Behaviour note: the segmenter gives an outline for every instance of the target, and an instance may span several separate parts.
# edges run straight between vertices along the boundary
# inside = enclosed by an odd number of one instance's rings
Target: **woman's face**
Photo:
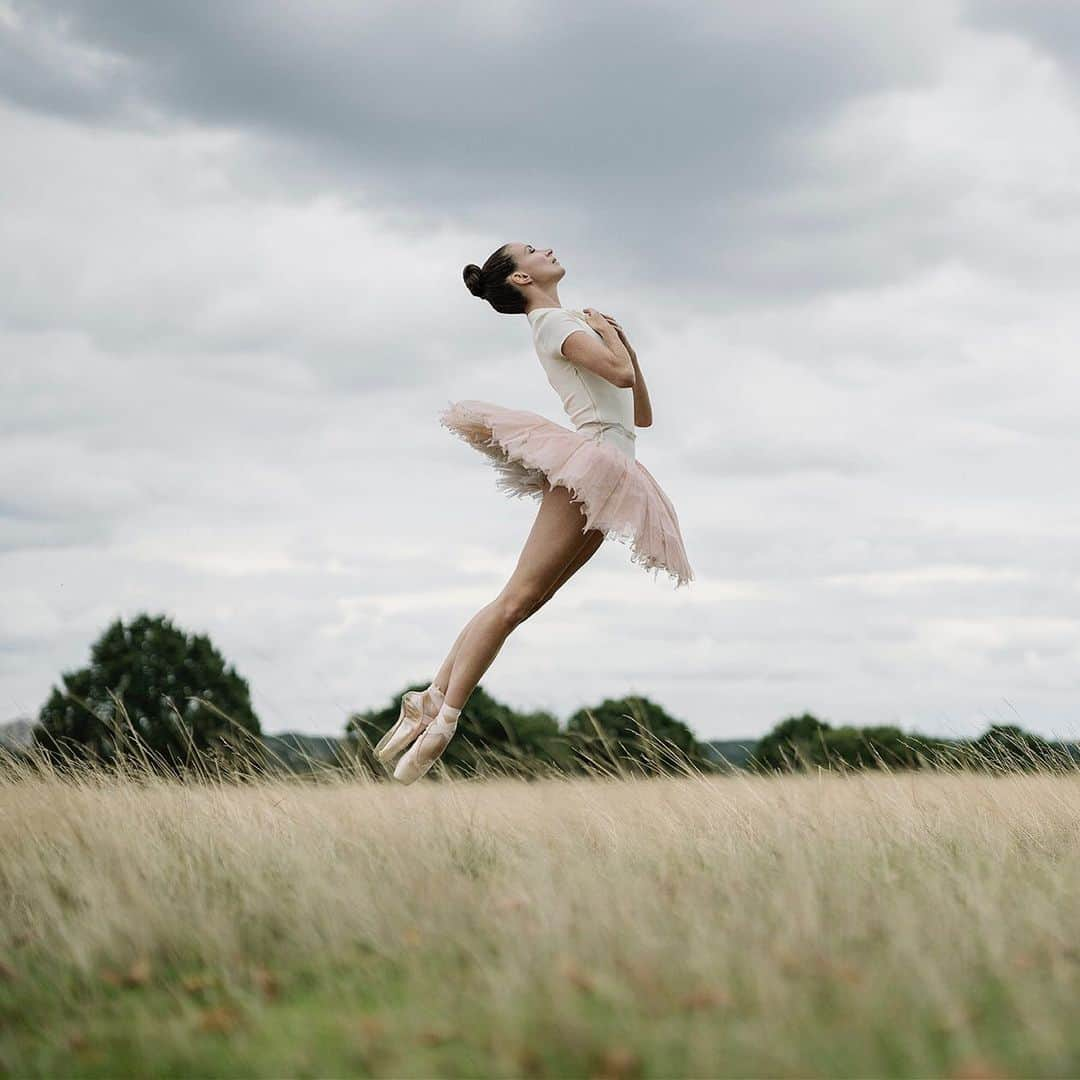
[[[557,282],[565,275],[565,268],[560,264],[555,256],[552,248],[540,248],[528,243],[515,243],[508,246],[514,257],[518,273],[527,273],[534,283],[542,288]]]

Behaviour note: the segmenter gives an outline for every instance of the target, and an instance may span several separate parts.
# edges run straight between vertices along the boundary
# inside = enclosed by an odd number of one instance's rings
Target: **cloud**
[[[520,318],[497,317],[463,290],[461,268],[509,238],[555,243],[567,268],[563,303],[602,306],[626,325],[642,361],[657,422],[639,432],[638,453],[676,504],[698,581],[675,595],[630,565],[626,548],[609,542],[536,618],[517,629],[482,682],[515,705],[565,713],[608,696],[646,692],[708,736],[751,736],[806,708],[839,723],[897,722],[929,731],[974,731],[1015,707],[1036,730],[1074,729],[1078,528],[1069,498],[1080,393],[1073,372],[1080,122],[1069,52],[1040,39],[1020,7],[917,4],[891,11],[838,1],[813,6],[673,4],[619,6],[424,5],[271,5],[8,4],[0,7],[0,119],[7,153],[0,187],[0,716],[36,712],[60,671],[86,663],[90,642],[115,615],[166,610],[188,629],[208,632],[250,682],[267,728],[339,731],[346,716],[435,671],[462,625],[512,574],[537,504],[499,496],[488,463],[437,427],[437,409],[457,397],[488,399],[563,420]]]
[[[1021,36],[1060,63],[1063,71],[1075,77],[1080,70],[1080,12],[1071,0],[971,0],[966,13],[971,24],[983,30],[996,31],[1008,36]]]
[[[564,0],[536,12],[509,3],[493,18],[491,5],[331,4],[312,9],[286,4],[213,4],[65,3],[21,6],[7,36],[30,41],[39,56],[102,55],[119,74],[87,86],[86,64],[43,63],[13,67],[4,78],[9,98],[67,115],[92,106],[125,126],[178,122],[223,131],[244,130],[260,143],[256,181],[292,195],[332,191],[393,212],[426,230],[452,221],[477,230],[501,219],[505,231],[489,248],[525,229],[565,251],[591,252],[600,272],[679,293],[705,277],[714,296],[806,288],[805,265],[797,250],[811,233],[825,246],[820,262],[838,276],[855,270],[843,247],[860,245],[845,205],[789,198],[815,171],[830,188],[842,178],[826,162],[808,160],[804,143],[846,105],[888,90],[931,85],[939,74],[950,32],[950,6],[927,1],[888,13],[837,0],[810,9],[718,8],[694,2],[576,6]]]

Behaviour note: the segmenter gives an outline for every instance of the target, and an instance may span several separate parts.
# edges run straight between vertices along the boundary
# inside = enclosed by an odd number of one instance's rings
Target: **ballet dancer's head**
[[[482,267],[470,263],[464,268],[463,277],[466,285],[473,294],[487,300],[497,312],[508,314],[525,313],[530,307],[543,306],[554,300],[553,306],[559,306],[556,286],[565,274],[565,269],[555,257],[551,248],[540,249],[529,243],[516,242],[503,245],[488,258]]]

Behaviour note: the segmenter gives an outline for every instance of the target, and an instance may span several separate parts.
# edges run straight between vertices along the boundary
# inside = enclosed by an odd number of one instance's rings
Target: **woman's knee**
[[[517,586],[512,589],[505,590],[496,600],[493,605],[499,619],[507,631],[525,621],[538,606],[543,596],[542,590],[531,586]]]

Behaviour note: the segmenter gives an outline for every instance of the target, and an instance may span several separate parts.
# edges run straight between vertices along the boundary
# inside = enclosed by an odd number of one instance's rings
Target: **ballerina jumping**
[[[593,308],[562,308],[557,288],[566,271],[553,252],[523,242],[500,246],[481,267],[470,263],[462,273],[467,288],[502,314],[526,314],[537,355],[573,426],[572,430],[532,412],[475,400],[452,402],[440,415],[440,423],[486,455],[497,471],[496,487],[513,498],[528,495],[540,500],[539,510],[514,570],[501,592],[466,623],[428,689],[404,694],[398,719],[374,749],[384,766],[404,750],[392,776],[405,784],[417,780],[435,764],[454,736],[461,710],[513,629],[537,611],[597,551],[605,537],[629,544],[632,561],[656,574],[665,569],[678,587],[693,579],[673,504],[635,454],[635,429],[652,426],[652,407],[635,352],[617,320]]]

